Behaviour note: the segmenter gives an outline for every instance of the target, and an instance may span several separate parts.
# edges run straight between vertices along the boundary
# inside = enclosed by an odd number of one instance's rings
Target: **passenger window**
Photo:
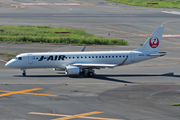
[[[119,57],[121,57],[120,55]]]
[[[109,58],[111,57],[110,55]]]
[[[117,55],[116,58],[118,57]]]
[[[98,56],[95,57],[98,58]]]
[[[94,56],[91,57],[94,58]]]
[[[77,57],[78,59],[80,58],[78,57]]]
[[[101,57],[104,58],[104,56]]]
[[[74,57],[73,58],[74,60]]]
[[[87,58],[86,55],[85,58]]]
[[[124,54],[123,57],[125,57]]]
[[[20,58],[19,56],[18,60],[22,60],[21,56]]]
[[[90,55],[89,58],[91,58]]]
[[[71,59],[71,57],[68,58]]]
[[[81,58],[83,58],[82,55]]]
[[[101,56],[98,57],[101,58]]]
[[[106,57],[107,59],[107,56]]]

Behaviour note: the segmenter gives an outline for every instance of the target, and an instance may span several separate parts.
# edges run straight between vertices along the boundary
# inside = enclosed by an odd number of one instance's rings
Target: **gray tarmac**
[[[22,71],[17,69],[11,69],[4,67],[5,62],[9,59],[0,54],[0,120],[67,120],[71,119],[76,120],[144,120],[180,120],[179,112],[180,108],[170,105],[174,103],[180,103],[180,77],[179,66],[180,62],[179,51],[179,47],[180,43],[179,38],[163,38],[161,45],[160,51],[167,52],[166,56],[126,66],[119,67],[112,69],[95,70],[96,74],[92,79],[86,76],[66,76],[63,71],[54,71],[51,69],[28,69],[26,77],[21,76]],[[164,34],[170,34],[174,35],[180,33],[179,26],[180,26],[179,15],[168,14],[160,11],[179,11],[176,9],[150,8],[130,6],[122,4],[118,4],[102,0],[45,0],[41,1],[31,0],[1,0],[0,5],[0,25],[43,25],[55,27],[76,28],[83,29],[88,32],[100,36],[109,38],[111,37],[122,38],[128,41],[129,46],[87,46],[85,51],[124,50],[132,50],[141,46],[139,45],[145,42],[147,38],[157,27],[161,25],[165,27]],[[32,44],[9,43],[0,43],[0,52],[15,53],[13,54],[28,52],[48,52],[57,51],[61,52],[68,51],[80,51],[84,46],[59,45],[30,43]],[[20,3],[45,3],[49,5],[25,5]],[[54,5],[54,3],[78,3],[78,5]]]

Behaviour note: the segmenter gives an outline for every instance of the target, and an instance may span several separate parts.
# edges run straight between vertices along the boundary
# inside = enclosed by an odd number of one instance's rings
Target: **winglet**
[[[84,48],[80,51],[83,52],[85,50],[86,46],[84,46]]]
[[[160,47],[162,37],[163,33],[164,27],[158,27],[147,40],[144,44],[144,45],[134,50],[137,51],[151,51],[158,52]]]

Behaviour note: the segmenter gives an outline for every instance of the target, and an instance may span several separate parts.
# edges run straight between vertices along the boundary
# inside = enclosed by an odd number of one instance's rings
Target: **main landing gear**
[[[90,69],[82,69],[80,73],[81,74],[85,74],[89,76],[89,77],[93,77],[95,73],[94,74],[94,70]]]
[[[26,69],[20,69],[23,71],[22,75],[25,76],[26,76]]]
[[[88,73],[87,74],[89,77],[93,77],[94,75],[94,70],[90,69],[88,69]]]

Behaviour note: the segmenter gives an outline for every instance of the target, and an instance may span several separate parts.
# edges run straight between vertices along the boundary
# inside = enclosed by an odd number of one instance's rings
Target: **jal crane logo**
[[[153,37],[149,40],[149,44],[151,48],[157,48],[159,45],[159,39],[157,37]]]

